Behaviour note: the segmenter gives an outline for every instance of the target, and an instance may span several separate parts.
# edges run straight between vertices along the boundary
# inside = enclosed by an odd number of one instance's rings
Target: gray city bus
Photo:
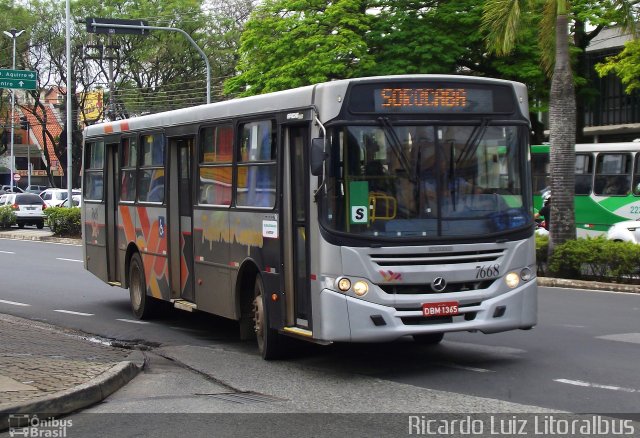
[[[505,80],[447,75],[406,75],[343,80],[90,126],[85,130],[83,183],[84,267],[111,285],[129,288],[133,313],[139,318],[152,318],[161,300],[187,311],[202,311],[239,321],[241,338],[255,337],[265,360],[286,354],[289,336],[317,343],[391,341],[410,335],[417,343],[440,343],[445,332],[476,331],[488,333],[531,328],[537,321],[537,292],[526,86]]]

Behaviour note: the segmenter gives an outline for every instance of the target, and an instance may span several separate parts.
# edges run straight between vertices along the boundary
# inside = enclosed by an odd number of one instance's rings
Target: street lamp
[[[11,170],[10,179],[10,184],[11,190],[13,193],[13,178],[15,170],[14,145],[14,122],[15,100],[15,90],[12,89],[11,96],[11,123],[10,146],[10,166]],[[14,28],[9,31],[3,31],[4,34],[13,40],[13,58],[12,69],[15,70],[16,46],[16,39],[25,31],[23,30],[18,31]]]

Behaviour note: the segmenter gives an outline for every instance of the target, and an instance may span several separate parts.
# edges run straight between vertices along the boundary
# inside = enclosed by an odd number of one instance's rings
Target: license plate
[[[37,208],[35,207],[26,207],[27,210],[34,210]]]
[[[453,301],[449,302],[429,303],[424,303],[422,306],[423,315],[426,317],[443,316],[449,316],[458,314],[458,302]]]

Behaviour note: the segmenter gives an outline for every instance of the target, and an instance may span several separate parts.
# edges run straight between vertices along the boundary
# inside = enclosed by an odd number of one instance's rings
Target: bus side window
[[[588,195],[591,193],[593,176],[592,178],[593,170],[593,158],[591,154],[576,154],[575,179],[575,195]]]
[[[237,206],[256,207],[274,207],[276,198],[276,182],[277,170],[275,164],[277,147],[275,141],[275,122],[269,120],[246,123],[240,127],[240,152],[238,157],[236,197]]]
[[[631,178],[631,160],[630,154],[622,153],[602,153],[597,156],[596,167],[595,194],[609,196],[622,196],[626,195],[630,192]]]
[[[634,172],[632,183],[632,191],[635,196],[640,196],[640,153],[637,153],[635,157]]]

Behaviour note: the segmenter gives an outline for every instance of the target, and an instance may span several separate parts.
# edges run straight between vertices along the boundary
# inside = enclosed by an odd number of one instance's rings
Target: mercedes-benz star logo
[[[431,286],[431,288],[436,292],[442,292],[446,287],[446,282],[444,278],[442,277],[437,277],[432,281]]]

